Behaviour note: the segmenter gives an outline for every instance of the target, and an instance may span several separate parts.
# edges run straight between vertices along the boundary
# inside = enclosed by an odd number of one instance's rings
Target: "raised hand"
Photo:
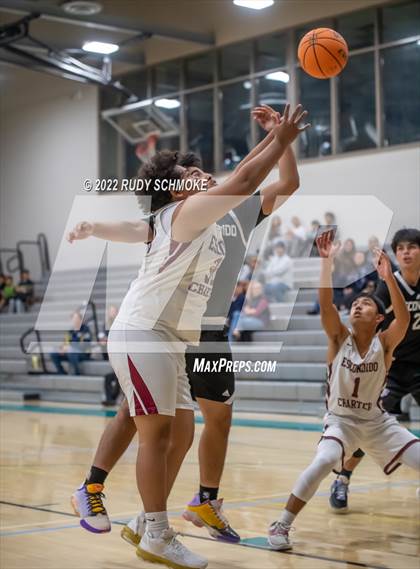
[[[321,234],[316,240],[316,244],[321,258],[328,258],[333,259],[338,252],[341,246],[341,242],[334,243],[335,230],[330,230]]]
[[[257,121],[261,128],[267,132],[270,132],[276,125],[280,124],[281,120],[281,113],[277,112],[271,107],[267,105],[262,105],[254,108],[251,112],[252,117]]]
[[[85,221],[79,223],[70,231],[66,237],[70,244],[71,243],[76,240],[81,240],[85,239],[89,237],[93,234],[93,223]]]
[[[385,281],[391,277],[392,277],[393,273],[391,262],[388,255],[382,250],[378,248],[374,248],[374,264],[380,278]]]
[[[299,103],[292,113],[290,111],[290,104],[286,104],[284,112],[279,124],[274,127],[273,130],[274,135],[286,144],[290,144],[295,140],[297,136],[311,126],[311,125],[307,123],[300,126],[299,125],[306,117],[308,113]]]

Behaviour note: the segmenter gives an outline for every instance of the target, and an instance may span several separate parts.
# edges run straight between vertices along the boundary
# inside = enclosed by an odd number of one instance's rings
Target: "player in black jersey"
[[[205,526],[213,537],[232,542],[239,541],[239,536],[230,526],[221,509],[222,501],[218,499],[219,486],[224,466],[232,415],[232,404],[234,392],[234,375],[232,371],[219,373],[194,373],[194,363],[199,357],[211,362],[218,362],[222,357],[230,361],[232,357],[225,329],[225,323],[238,275],[243,263],[249,239],[255,226],[267,217],[296,191],[299,185],[299,177],[293,151],[289,145],[279,161],[280,180],[265,187],[225,215],[218,223],[222,228],[226,250],[225,259],[216,274],[212,292],[202,323],[202,332],[199,346],[186,352],[187,369],[193,395],[199,404],[204,420],[204,427],[199,446],[200,480],[200,490],[184,511],[184,517],[196,525]],[[108,474],[127,448],[135,433],[125,400],[116,416],[107,426],[100,440],[86,484],[98,484],[102,487]],[[239,165],[237,169],[264,150],[275,135],[271,132],[281,119],[280,115],[266,105],[253,110],[253,117],[268,134]],[[169,459],[178,469],[192,442],[186,435],[188,428],[175,419]],[[122,537],[133,544],[137,544],[144,530],[144,520],[139,516],[122,529]],[[201,179],[211,177],[201,170],[196,155],[186,154],[180,162],[191,178]],[[107,515],[102,503],[102,495],[98,494],[101,504],[101,514]]]
[[[387,383],[382,395],[382,404],[385,410],[396,415],[401,413],[400,404],[403,397],[408,394],[412,395],[420,406],[420,230],[412,228],[398,230],[392,240],[391,246],[398,262],[399,268],[394,274],[397,282],[406,302],[407,307],[410,313],[410,324],[403,340],[394,352],[394,360],[387,376]],[[348,491],[351,474],[364,456],[364,452],[359,448],[345,464],[343,469],[331,487],[330,504],[333,511],[337,513],[344,513],[348,511]],[[375,294],[382,300],[386,309],[386,317],[383,324],[383,329],[387,328],[394,318],[393,310],[388,291],[386,285],[381,281],[378,285]]]

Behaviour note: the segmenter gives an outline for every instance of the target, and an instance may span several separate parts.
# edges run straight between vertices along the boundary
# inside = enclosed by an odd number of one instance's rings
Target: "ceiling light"
[[[244,81],[243,86],[244,88],[248,90],[251,89],[252,85],[251,81],[247,80],[248,81]]]
[[[102,11],[103,7],[99,2],[87,0],[73,0],[63,3],[61,6],[64,11],[73,15],[84,16],[89,16],[100,13]]]
[[[256,10],[260,10],[268,7],[273,5],[274,4],[274,0],[233,0],[233,3],[238,6],[239,6]]]
[[[265,79],[276,81],[280,81],[284,83],[288,83],[290,79],[290,77],[288,73],[281,71],[277,71],[279,72],[268,73],[270,74],[265,75]]]
[[[115,52],[119,50],[119,45],[103,42],[95,41],[91,41],[85,43],[82,48],[84,51],[102,54],[110,54]]]
[[[155,106],[166,109],[174,109],[180,107],[180,101],[176,99],[171,99],[161,98],[163,99],[159,99],[154,102]]]

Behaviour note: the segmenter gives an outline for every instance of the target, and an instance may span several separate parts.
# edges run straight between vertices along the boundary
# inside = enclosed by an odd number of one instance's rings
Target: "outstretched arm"
[[[265,215],[269,215],[276,209],[282,205],[299,187],[299,176],[295,156],[292,147],[289,145],[285,150],[278,163],[280,180],[267,186],[261,191],[262,210]],[[274,137],[273,130],[281,121],[281,115],[268,105],[263,105],[252,110],[252,116],[267,133],[267,135],[241,162],[234,171],[237,172],[254,157],[264,150]]]
[[[390,355],[403,339],[407,331],[410,321],[410,315],[406,305],[405,300],[393,274],[391,263],[387,254],[379,249],[375,249],[375,264],[379,277],[384,280],[388,288],[395,318],[386,330],[380,334],[385,349]]]
[[[310,125],[300,127],[299,123],[307,114],[300,104],[290,115],[290,108],[287,104],[281,123],[273,129],[273,139],[259,154],[255,156],[225,182],[219,186],[213,187],[205,192],[191,196],[180,205],[174,215],[172,230],[173,238],[178,241],[188,241],[195,238],[205,229],[250,196],[265,178],[282,155],[290,143],[303,131]]]
[[[349,333],[347,329],[342,323],[337,309],[333,302],[332,273],[333,260],[341,245],[333,243],[334,235],[334,231],[327,231],[319,236],[316,241],[321,260],[321,273],[319,293],[319,298],[321,318],[322,325],[328,337],[328,362],[333,360],[340,346]]]
[[[117,222],[94,222],[84,221],[77,224],[69,233],[65,238],[71,243],[76,240],[82,240],[92,236],[111,241],[130,243],[147,242],[152,238],[150,226],[146,221],[141,220],[136,222],[125,221]]]
[[[300,183],[295,156],[290,144],[281,157],[278,163],[279,171],[279,181],[273,183],[265,187],[261,192],[262,210],[265,215],[269,215],[286,201],[298,188]],[[268,105],[263,105],[252,110],[252,114],[254,118],[265,131],[271,133],[274,127],[281,122],[281,115]]]

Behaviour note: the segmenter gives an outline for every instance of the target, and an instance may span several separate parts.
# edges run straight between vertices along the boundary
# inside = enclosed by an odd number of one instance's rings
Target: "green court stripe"
[[[7,404],[0,404],[0,410],[5,411],[21,411],[52,414],[91,416],[108,417],[113,417],[117,414],[115,410],[99,409],[72,407],[42,407],[34,405]],[[272,429],[282,429],[315,432],[322,432],[323,429],[322,424],[286,421],[239,418],[235,417],[232,422],[233,426]],[[409,429],[415,436],[420,437],[420,429]],[[195,422],[198,424],[203,424],[203,417],[197,416]]]

